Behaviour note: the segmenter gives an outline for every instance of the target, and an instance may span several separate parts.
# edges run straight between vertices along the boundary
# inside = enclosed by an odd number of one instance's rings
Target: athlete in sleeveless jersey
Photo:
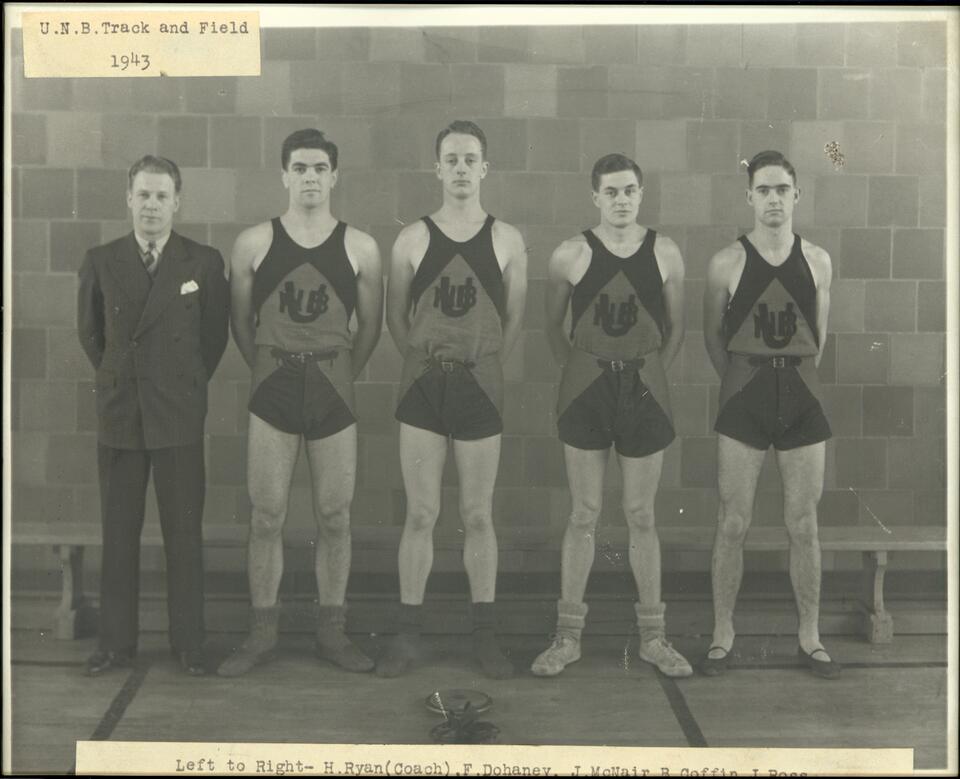
[[[428,215],[422,219],[429,232],[429,244],[411,283],[412,316],[408,340],[409,348],[401,381],[400,402],[395,416],[401,422],[459,440],[476,440],[502,433],[501,413],[503,388],[500,356],[503,345],[503,326],[506,297],[502,272],[495,253],[492,237],[494,217],[488,215],[479,231],[466,242],[455,241],[442,232]]]
[[[345,634],[345,598],[351,558],[350,509],[355,484],[357,439],[352,383],[368,359],[378,339],[382,320],[382,267],[374,239],[336,219],[330,212],[330,196],[337,180],[338,148],[317,129],[296,131],[285,140],[281,152],[283,182],[290,196],[286,214],[248,229],[237,238],[231,263],[232,323],[235,341],[252,372],[249,406],[248,487],[252,508],[248,569],[252,605],[250,634],[217,671],[222,676],[238,676],[273,657],[278,640],[278,594],[283,568],[282,528],[285,524],[291,479],[304,440],[311,474],[314,514],[318,529],[315,562],[318,597],[315,649],[318,656],[350,671],[372,671],[373,663]],[[351,334],[350,322],[355,316],[357,327]]]
[[[487,171],[486,140],[481,129],[471,122],[457,120],[441,131],[436,141],[437,175],[443,186],[443,203],[437,212],[404,228],[394,244],[387,299],[387,324],[404,361],[396,418],[400,421],[399,446],[407,509],[399,550],[400,605],[395,620],[396,635],[377,662],[377,673],[388,678],[405,673],[422,654],[423,601],[433,558],[433,530],[439,514],[444,466],[451,440],[459,478],[460,514],[464,527],[464,562],[470,586],[474,653],[484,673],[497,679],[512,675],[513,668],[496,643],[494,607],[498,558],[491,508],[500,455],[503,363],[520,334],[526,289],[526,249],[518,230],[486,214],[479,201],[480,184]]]
[[[665,638],[665,607],[661,600],[659,541],[655,530],[654,503],[665,449],[674,438],[664,367],[672,362],[683,339],[683,261],[674,241],[636,223],[642,193],[642,171],[634,161],[618,153],[598,159],[592,174],[593,200],[599,210],[600,225],[560,245],[550,260],[547,308],[547,332],[553,352],[563,368],[558,405],[558,430],[563,443],[572,507],[562,545],[561,594],[553,643],[535,659],[531,669],[536,676],[554,676],[581,657],[581,634],[588,608],[583,599],[595,554],[594,537],[602,503],[604,475],[611,444],[617,452],[623,483],[623,506],[630,534],[629,558],[639,594],[635,609],[640,639],[639,657],[671,677],[689,676],[693,669]],[[572,324],[569,341],[563,327],[569,308]]]
[[[840,669],[821,644],[818,628],[821,570],[816,511],[823,487],[825,440],[832,435],[821,406],[817,369],[826,335],[831,273],[830,256],[822,249],[794,234],[792,224],[793,209],[800,196],[793,167],[778,151],[757,154],[749,163],[747,199],[755,214],[754,230],[710,259],[704,299],[704,337],[709,356],[722,381],[717,422],[720,507],[713,556],[714,633],[701,669],[708,675],[718,675],[726,670],[735,637],[733,613],[742,576],[742,546],[750,525],[757,482],[767,449],[773,444],[783,485],[785,522],[790,538],[790,573],[799,615],[799,659],[817,676],[835,679]]]

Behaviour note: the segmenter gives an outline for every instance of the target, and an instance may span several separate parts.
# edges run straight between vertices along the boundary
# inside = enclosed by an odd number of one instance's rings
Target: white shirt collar
[[[170,237],[171,233],[168,232],[165,236],[154,241],[156,248],[161,255]],[[149,241],[143,238],[135,233],[135,237],[142,253],[147,251],[148,247]]]

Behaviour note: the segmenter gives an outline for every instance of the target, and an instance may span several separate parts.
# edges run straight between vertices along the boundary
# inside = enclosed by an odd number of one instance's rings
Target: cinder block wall
[[[597,156],[614,150],[634,155],[646,172],[641,220],[677,240],[687,264],[687,338],[669,377],[679,438],[668,450],[656,509],[660,526],[695,525],[711,533],[716,509],[714,418],[719,388],[702,343],[701,301],[707,260],[753,222],[744,200],[744,159],[764,148],[782,149],[798,168],[803,195],[796,217],[797,231],[830,251],[835,271],[828,341],[820,372],[835,438],[827,445],[826,487],[819,515],[823,526],[944,524],[944,430],[945,26],[939,22],[562,28],[265,30],[261,77],[26,80],[18,33],[13,49],[13,521],[98,519],[92,372],[79,348],[74,328],[76,271],[86,248],[126,233],[125,168],[142,153],[155,152],[175,159],[184,171],[179,231],[228,253],[242,228],[282,212],[287,204],[279,173],[279,144],[290,131],[311,125],[324,129],[341,148],[341,178],[333,199],[336,215],[376,236],[386,260],[400,226],[438,207],[440,192],[432,170],[434,135],[451,118],[474,118],[488,134],[491,169],[481,195],[488,211],[520,227],[529,247],[530,282],[525,331],[507,367],[505,436],[495,510],[505,547],[512,527],[547,527],[558,547],[569,504],[553,409],[558,375],[544,336],[543,300],[548,257],[557,243],[597,221],[589,196],[589,171]],[[361,437],[359,480],[353,512],[355,525],[399,526],[405,511],[393,412],[400,360],[386,331],[357,387]],[[210,385],[207,523],[242,523],[250,517],[245,482],[247,370],[232,344]],[[780,491],[775,464],[768,458],[757,498],[756,525],[781,523]],[[309,480],[301,461],[290,504],[290,523],[310,524]],[[458,536],[455,477],[447,475],[440,537]],[[611,465],[603,523],[621,523],[616,465]],[[838,172],[823,151],[827,142],[838,142],[846,164]],[[523,559],[505,555],[507,567]]]

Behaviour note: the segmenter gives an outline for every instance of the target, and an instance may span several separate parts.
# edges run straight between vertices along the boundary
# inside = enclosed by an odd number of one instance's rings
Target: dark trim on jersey
[[[339,221],[328,237],[318,246],[310,248],[302,247],[291,238],[283,226],[280,217],[271,219],[273,238],[269,250],[254,274],[252,297],[253,310],[257,319],[262,305],[288,274],[303,264],[312,264],[328,281],[345,309],[348,322],[356,306],[357,292],[356,275],[347,255],[345,244],[346,222]]]
[[[773,280],[777,279],[795,301],[819,346],[820,341],[817,327],[816,308],[817,291],[813,276],[802,250],[801,237],[795,233],[795,239],[788,258],[780,265],[775,267],[766,261],[745,235],[738,238],[746,253],[746,259],[738,286],[724,314],[724,331],[727,342],[738,332],[759,299]]]
[[[614,255],[591,229],[585,230],[583,234],[592,251],[590,265],[582,278],[574,287],[571,299],[571,337],[581,317],[591,306],[599,293],[619,272],[623,272],[637,293],[637,298],[657,325],[663,336],[666,315],[662,292],[663,282],[656,259],[654,250],[656,231],[648,228],[646,235],[635,253],[626,258]]]
[[[492,226],[496,218],[489,214],[483,225],[471,238],[464,242],[455,241],[447,236],[428,215],[422,218],[428,229],[430,238],[426,252],[418,267],[411,284],[411,295],[414,309],[422,295],[433,283],[453,258],[459,254],[471,268],[501,317],[505,316],[506,299],[502,271],[497,260],[492,239]]]

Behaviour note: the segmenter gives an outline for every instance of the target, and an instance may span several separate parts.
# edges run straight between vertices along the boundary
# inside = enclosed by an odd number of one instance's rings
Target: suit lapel
[[[174,300],[179,293],[181,284],[186,280],[186,273],[189,269],[187,262],[189,256],[179,235],[172,232],[164,249],[156,276],[153,281],[135,336],[138,336],[150,327],[167,306]]]
[[[126,295],[130,300],[142,305],[149,292],[151,282],[140,258],[140,250],[132,231],[118,244],[117,249],[109,264],[109,268]]]

